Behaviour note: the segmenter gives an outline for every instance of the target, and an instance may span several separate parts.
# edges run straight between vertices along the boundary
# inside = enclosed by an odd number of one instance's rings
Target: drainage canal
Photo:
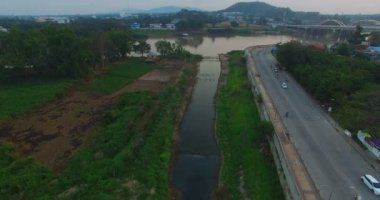
[[[220,73],[220,62],[215,59],[205,59],[200,64],[198,75],[198,79],[193,92],[191,101],[185,114],[180,127],[178,148],[177,150],[178,154],[176,159],[173,164],[172,184],[174,188],[180,192],[183,200],[210,200],[212,193],[216,188],[217,184],[220,161],[219,151],[215,137],[214,128],[215,110],[214,99],[217,88],[218,81]]]

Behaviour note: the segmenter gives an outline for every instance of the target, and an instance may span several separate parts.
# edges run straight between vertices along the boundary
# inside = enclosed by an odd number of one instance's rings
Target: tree
[[[1,44],[0,59],[2,63],[0,63],[0,64],[12,66],[17,68],[18,67],[22,67],[27,63],[27,59],[25,53],[25,42],[26,34],[23,32],[15,28],[12,28],[9,32],[8,34],[4,35],[1,37],[2,41],[0,42]]]
[[[272,123],[269,121],[259,121],[256,126],[256,130],[262,137],[259,138],[261,139],[265,139],[265,136],[270,136],[268,137],[272,136],[274,129]]]
[[[380,46],[380,32],[376,32],[378,33],[373,33],[370,39],[370,45],[373,46]]]
[[[267,25],[267,19],[264,17],[260,17],[260,19],[255,23],[258,25],[263,25],[263,26]]]
[[[235,21],[231,21],[230,23],[232,27],[238,27],[239,25],[239,23]]]
[[[138,44],[134,45],[133,48],[134,51],[137,52],[141,53],[141,56],[143,56],[144,52],[150,51],[151,49],[150,43],[149,45],[146,41],[139,41]]]
[[[306,52],[307,50],[300,42],[296,41],[292,41],[280,46],[277,56],[278,59],[281,64],[286,67],[289,71],[293,71],[294,67],[298,65],[305,62],[306,58]]]
[[[339,55],[346,56],[350,56],[352,51],[350,45],[346,43],[338,43],[336,44],[331,48],[333,52]]]
[[[91,49],[91,41],[79,37],[69,28],[65,26],[55,26],[49,25],[42,28],[34,29],[27,31],[21,31],[17,29],[13,29],[7,34],[0,37],[0,43],[1,47],[0,56],[0,65],[8,65],[13,70],[8,70],[12,77],[37,75],[40,76],[68,76],[75,77],[80,76],[88,72],[90,68],[94,63],[95,59],[93,52]]]
[[[113,31],[109,32],[109,37],[112,42],[116,48],[117,52],[117,54],[113,56],[118,57],[126,57],[132,50],[134,41],[131,34],[130,33],[126,31],[122,31],[116,30],[117,31]]]
[[[104,67],[107,60],[111,60],[113,59],[113,55],[117,54],[117,52],[116,48],[114,44],[111,40],[107,35],[106,33],[102,32],[95,32],[93,36],[92,37],[92,51],[94,52],[95,56],[95,60],[100,63],[101,63],[102,67]]]
[[[170,42],[161,40],[161,41],[156,42],[155,45],[157,49],[157,50],[160,54],[160,55],[165,57],[166,56],[172,55],[173,54],[173,50],[172,46]]]
[[[352,37],[348,39],[349,43],[353,45],[357,45],[361,44],[361,43],[363,40],[363,36],[361,35],[363,28],[359,25],[356,26],[356,29],[355,33],[351,36]]]

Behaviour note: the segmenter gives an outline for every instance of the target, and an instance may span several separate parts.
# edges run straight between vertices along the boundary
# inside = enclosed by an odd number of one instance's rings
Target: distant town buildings
[[[231,21],[241,21],[243,20],[243,16],[244,16],[242,12],[223,12],[222,15],[224,17]]]
[[[163,24],[159,23],[155,23],[149,24],[149,26],[148,27],[144,27],[138,22],[133,22],[130,26],[131,29],[134,30],[143,29],[147,29],[164,30],[174,30],[176,29],[176,25],[173,23]]]
[[[166,24],[166,29],[173,30],[177,29],[176,28],[176,25],[174,24]]]
[[[379,47],[375,46],[370,46],[367,48],[368,52],[368,56],[371,61],[375,61],[380,59],[380,45]]]
[[[61,24],[66,24],[70,23],[70,19],[66,17],[37,17],[36,19],[35,17],[35,21],[39,23],[44,23],[51,22]]]
[[[5,27],[0,26],[0,32],[8,32],[8,29],[4,28]]]
[[[172,23],[168,24],[164,24],[166,25],[158,24],[149,24],[149,29],[161,29],[174,30],[176,29],[176,25],[175,24],[171,24]]]
[[[149,24],[149,28],[152,29],[162,29],[162,24]]]
[[[140,23],[136,22],[135,22],[131,24],[130,28],[134,30],[138,29],[142,28],[141,27]]]

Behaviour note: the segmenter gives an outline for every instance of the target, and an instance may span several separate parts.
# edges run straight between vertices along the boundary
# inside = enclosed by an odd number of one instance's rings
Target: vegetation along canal
[[[215,108],[214,99],[220,73],[220,63],[217,59],[217,54],[239,49],[243,49],[249,46],[269,44],[273,44],[283,41],[290,40],[290,38],[285,36],[249,36],[251,37],[213,38],[205,37],[199,39],[199,42],[195,42],[193,38],[186,40],[178,41],[189,51],[196,54],[201,54],[207,58],[200,63],[198,75],[198,80],[194,88],[191,101],[183,118],[179,131],[179,141],[177,145],[177,156],[173,163],[172,176],[172,184],[174,188],[180,192],[183,200],[206,199],[211,199],[211,196],[217,185],[220,163],[220,156],[218,147],[215,136],[214,124],[215,114]],[[148,41],[153,47],[155,42],[161,39],[151,39]],[[176,41],[173,39],[165,39],[171,42]]]

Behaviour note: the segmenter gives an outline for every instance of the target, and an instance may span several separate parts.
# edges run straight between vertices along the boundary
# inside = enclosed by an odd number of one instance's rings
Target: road
[[[304,162],[306,167],[323,198],[331,200],[346,200],[353,199],[357,193],[362,196],[363,200],[379,199],[360,181],[360,176],[367,173],[373,175],[379,179],[379,175],[343,137],[326,118],[326,114],[307,94],[297,82],[285,72],[279,71],[277,76],[272,67],[276,61],[270,53],[270,48],[254,49],[251,53],[255,61],[258,72],[268,93],[272,99],[274,104],[278,110],[285,125],[289,131],[290,137]],[[283,90],[281,83],[288,79],[288,88]],[[288,117],[284,117],[286,112],[288,112]]]

